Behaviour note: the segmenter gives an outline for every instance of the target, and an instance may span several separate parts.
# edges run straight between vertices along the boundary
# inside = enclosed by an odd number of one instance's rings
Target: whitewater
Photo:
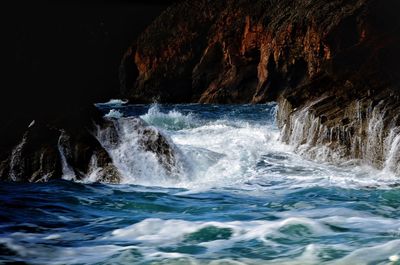
[[[260,264],[400,264],[400,177],[388,171],[381,171],[355,161],[335,163],[311,161],[296,153],[294,146],[284,144],[275,122],[277,108],[276,104],[246,105],[202,105],[198,104],[174,105],[130,105],[122,101],[115,100],[97,105],[105,117],[117,125],[120,142],[116,145],[110,145],[108,131],[99,129],[97,137],[109,153],[122,176],[122,184],[110,185],[96,183],[96,168],[84,181],[76,182],[65,172],[64,181],[30,184],[3,183],[0,187],[0,264],[143,264],[209,264],[213,265]],[[155,155],[138,148],[141,135],[134,130],[134,122],[138,116],[165,137],[174,150],[177,162],[173,170],[166,170]]]

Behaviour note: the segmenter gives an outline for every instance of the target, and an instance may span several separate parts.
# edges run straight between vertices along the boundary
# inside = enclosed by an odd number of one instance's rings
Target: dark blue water
[[[339,166],[317,163],[303,159],[292,152],[292,147],[279,143],[279,133],[274,124],[274,105],[215,106],[205,105],[153,106],[124,106],[117,104],[100,106],[106,115],[113,108],[112,116],[118,116],[121,122],[129,123],[129,116],[140,116],[167,136],[180,155],[182,169],[180,174],[172,176],[156,169],[155,163],[147,153],[137,154],[140,164],[126,160],[130,148],[135,142],[136,134],[125,134],[128,144],[109,151],[124,176],[123,184],[109,185],[90,183],[89,179],[83,183],[64,181],[30,184],[1,183],[0,188],[0,263],[17,262],[24,264],[237,264],[400,264],[397,260],[400,253],[400,189],[395,176],[385,176],[367,167]]]

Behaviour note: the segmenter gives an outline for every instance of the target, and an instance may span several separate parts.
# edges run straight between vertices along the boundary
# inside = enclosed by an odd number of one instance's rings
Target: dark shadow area
[[[16,51],[15,63],[17,76],[14,93],[9,95],[22,104],[40,108],[44,103],[44,111],[49,109],[49,104],[59,106],[60,103],[73,104],[103,100],[119,93],[118,69],[122,56],[126,50],[144,28],[169,5],[171,1],[90,1],[86,2],[74,1],[34,1],[30,3],[22,3],[15,13],[16,19],[15,31],[16,37]]]
[[[124,53],[142,31],[164,10],[173,2],[171,1],[62,1],[38,0],[40,1],[14,1],[11,12],[13,22],[10,27],[15,41],[15,55],[11,55],[14,60],[12,84],[1,89],[1,112],[8,115],[0,115],[0,149],[6,150],[15,145],[32,120],[45,122],[68,119],[86,119],[86,114],[82,113],[84,108],[95,102],[108,100],[119,95],[119,81],[118,76],[119,66]],[[79,120],[75,124],[80,124]]]

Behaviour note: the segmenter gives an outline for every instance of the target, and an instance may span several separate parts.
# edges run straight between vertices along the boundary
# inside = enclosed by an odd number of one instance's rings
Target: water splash
[[[123,117],[123,113],[120,112],[120,111],[113,109],[112,109],[104,116],[107,118],[113,118],[118,119]]]
[[[192,128],[198,126],[199,121],[196,120],[193,114],[189,113],[190,114],[185,115],[180,112],[176,110],[171,110],[167,113],[161,112],[158,104],[153,104],[145,115],[140,116],[140,118],[147,122],[147,123],[151,125],[162,129],[171,130],[179,130],[188,128]]]
[[[131,183],[145,185],[171,185],[174,183],[180,182],[182,178],[186,177],[185,171],[184,160],[181,156],[179,150],[167,136],[157,129],[146,125],[141,119],[129,117],[128,118],[112,119],[113,126],[98,130],[97,138],[110,154],[114,164],[122,175],[121,183]]]
[[[176,154],[177,164],[171,166],[172,171],[168,171],[164,166],[169,161],[162,161],[153,153],[145,150],[140,142],[147,137],[137,128],[139,119],[130,117],[110,120],[114,123],[113,129],[102,129],[97,138],[109,152],[115,164],[124,177],[122,183],[143,185],[187,188],[191,190],[200,190],[214,187],[242,185],[249,181],[256,181],[265,179],[282,180],[282,175],[295,186],[302,187],[310,185],[332,185],[354,187],[386,187],[397,183],[397,178],[391,174],[373,169],[354,160],[347,160],[344,155],[339,153],[340,149],[333,150],[329,145],[329,141],[336,141],[338,136],[349,134],[348,130],[339,131],[326,126],[307,109],[295,113],[287,125],[292,127],[280,133],[272,122],[258,122],[254,120],[254,113],[246,110],[242,111],[232,108],[231,112],[226,112],[218,118],[209,120],[200,117],[201,113],[196,114],[196,119],[191,111],[181,112],[174,109],[161,111],[160,105],[152,105],[142,117],[147,120],[156,134],[161,133]],[[260,112],[273,122],[275,112],[279,122],[282,112],[276,113],[276,105],[268,105],[265,111]],[[300,156],[293,154],[293,148],[301,155],[320,161],[341,162],[341,167],[304,160]],[[393,153],[389,168],[396,158],[396,148],[386,148]],[[393,131],[393,139],[388,141],[387,145],[397,144],[396,131]],[[289,146],[278,141],[279,137],[283,140],[288,139]],[[213,109],[213,106],[206,106],[206,113]]]
[[[59,154],[61,159],[62,169],[63,179],[72,181],[72,180],[76,181],[76,177],[75,173],[72,168],[68,164],[65,152],[66,152],[65,148],[63,148],[62,144],[64,141],[68,141],[68,139],[65,139],[69,136],[63,131],[62,131],[59,138],[57,146]]]
[[[385,157],[386,157],[384,165],[384,171],[394,172],[400,175],[400,129],[399,127],[391,129],[391,130],[388,137],[386,138],[385,143]]]

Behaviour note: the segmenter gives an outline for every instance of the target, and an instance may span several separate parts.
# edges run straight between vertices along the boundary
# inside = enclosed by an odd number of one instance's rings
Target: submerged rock
[[[398,13],[400,2],[395,0],[383,2],[378,0],[326,1],[291,0],[273,1],[200,0],[192,1],[187,0],[178,3],[169,8],[141,35],[124,56],[121,66],[121,82],[125,96],[133,101],[146,102],[157,99],[161,102],[244,103],[259,103],[277,100],[280,106],[278,123],[283,133],[282,140],[303,147],[299,151],[309,152],[314,147],[322,147],[318,152],[314,151],[309,155],[317,159],[338,160],[354,158],[360,159],[380,168],[386,168],[399,174],[399,140],[400,64],[400,17]]]

